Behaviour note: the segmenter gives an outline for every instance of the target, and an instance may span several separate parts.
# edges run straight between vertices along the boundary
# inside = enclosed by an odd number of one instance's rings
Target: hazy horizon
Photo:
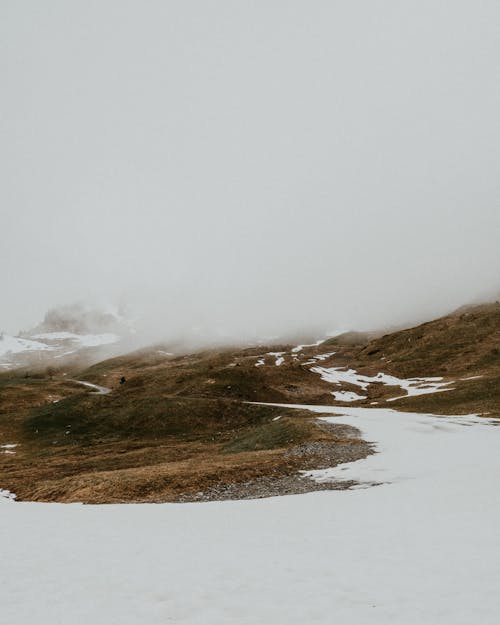
[[[0,329],[12,333],[35,326],[48,309],[77,301],[128,306],[146,340],[183,336],[196,328],[206,339],[281,336],[345,329],[372,329],[409,324],[444,314],[473,301],[499,298],[500,289],[500,85],[498,63],[500,5],[496,2],[306,2],[270,0],[264,3],[127,1],[20,3],[6,0],[0,4],[1,147],[1,288]]]

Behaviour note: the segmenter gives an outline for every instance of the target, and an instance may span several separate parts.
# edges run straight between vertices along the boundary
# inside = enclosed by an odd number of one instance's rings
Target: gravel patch
[[[294,475],[275,478],[266,476],[242,483],[228,484],[223,484],[211,488],[192,496],[183,496],[177,501],[184,502],[236,500],[243,499],[253,499],[306,493],[314,491],[327,490],[344,490],[354,486],[357,482],[341,482],[319,483],[299,475]]]
[[[296,470],[293,474],[282,476],[262,476],[248,481],[232,483],[221,483],[195,494],[187,494],[180,497],[177,501],[184,502],[215,501],[245,499],[252,499],[299,494],[324,490],[345,490],[357,485],[355,481],[330,482],[318,483],[307,477],[300,475]],[[317,426],[332,436],[332,442],[315,442],[305,443],[292,447],[284,452],[284,458],[299,460],[299,470],[324,469],[348,462],[353,462],[364,458],[374,452],[372,445],[362,439],[360,431],[353,427],[342,424],[329,424],[318,420]],[[359,439],[356,443],[344,441],[346,439]]]

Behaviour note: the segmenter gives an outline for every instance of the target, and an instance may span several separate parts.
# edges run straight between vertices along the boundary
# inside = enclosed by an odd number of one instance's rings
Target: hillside
[[[100,363],[86,370],[82,375],[91,382],[116,384],[120,375],[126,375],[131,385],[144,386],[151,390],[159,386],[167,393],[182,397],[226,398],[251,401],[321,404],[330,404],[348,392],[362,397],[355,405],[369,405],[390,400],[392,406],[402,409],[464,414],[472,412],[488,412],[500,418],[500,302],[460,310],[447,316],[407,329],[376,337],[359,333],[347,333],[311,346],[277,345],[241,350],[231,349],[178,356],[165,356],[165,350],[160,349],[145,351]],[[340,375],[345,369],[353,371],[350,375]],[[322,378],[336,378],[334,385]]]
[[[355,429],[340,426],[320,427],[309,412],[246,403],[259,402],[396,408],[401,411],[430,412],[438,414],[481,414],[500,418],[500,303],[467,309],[412,328],[377,337],[351,333],[309,345],[279,345],[211,350],[185,355],[172,355],[169,346],[157,346],[98,363],[82,371],[74,368],[28,376],[24,371],[0,373],[0,445],[4,445],[0,460],[1,484],[22,499],[53,501],[177,501],[257,497],[322,488],[346,488],[345,483],[319,485],[298,476],[298,470],[323,468],[365,456],[372,450]],[[112,390],[107,394],[97,394],[90,388],[81,386],[80,379]]]

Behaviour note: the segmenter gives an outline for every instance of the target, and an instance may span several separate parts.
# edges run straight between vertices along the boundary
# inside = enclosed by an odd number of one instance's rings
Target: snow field
[[[4,334],[0,336],[0,356],[28,351],[50,351],[55,349],[41,342],[15,337]]]
[[[377,409],[307,406],[328,419],[357,426],[377,447],[377,455],[333,469],[335,473],[313,474],[314,479],[344,478],[361,480],[366,489],[324,492],[262,500],[184,504],[94,506],[21,503],[0,496],[0,615],[8,624],[135,625],[183,624],[196,625],[325,625],[336,623],[344,625],[497,625],[500,599],[497,589],[500,515],[500,498],[498,491],[500,428],[476,416],[446,418]],[[371,488],[366,485],[381,482],[385,484]]]

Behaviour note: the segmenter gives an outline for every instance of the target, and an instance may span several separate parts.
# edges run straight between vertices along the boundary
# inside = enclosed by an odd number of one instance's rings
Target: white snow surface
[[[311,344],[302,344],[298,345],[291,350],[292,353],[297,353],[303,350],[304,348],[309,347],[313,347],[318,346],[327,340],[326,339],[325,337],[324,339],[320,339],[315,342]]]
[[[57,351],[60,347],[60,341],[65,341],[69,340],[73,342],[77,348],[86,347],[93,347],[115,343],[120,340],[119,336],[111,333],[79,335],[67,332],[53,332],[49,333],[42,333],[34,335],[28,339],[4,334],[0,334],[0,357],[28,352],[51,351]],[[1,367],[8,368],[12,367],[11,363],[1,363]],[[56,357],[60,358],[75,352],[69,351]]]
[[[366,399],[366,396],[360,395],[354,392],[344,391],[336,391],[331,393],[337,401],[350,402]]]
[[[311,357],[310,360],[303,364],[308,365],[315,364],[320,361],[323,361],[329,358],[335,354],[337,352],[330,352],[322,354],[321,354]]]
[[[13,450],[17,447],[17,444],[3,444],[1,445],[0,446],[0,453],[8,455],[14,455],[17,453]]]
[[[52,350],[53,347],[38,341],[28,340],[4,334],[0,336],[0,356],[28,351],[43,351]]]
[[[268,355],[271,355],[275,357],[275,364],[276,366],[280,366],[284,363],[285,359],[282,357],[284,356],[286,352],[268,352]]]
[[[112,389],[110,388],[94,384],[89,382],[77,380],[74,381],[77,382],[77,383],[93,389],[95,392],[90,394],[103,395],[105,395],[111,393]]]
[[[312,367],[311,371],[320,375],[322,380],[339,385],[346,383],[358,386],[364,390],[366,390],[370,384],[379,383],[390,386],[397,386],[406,391],[406,395],[388,399],[387,401],[392,401],[406,397],[454,390],[448,386],[454,381],[443,382],[443,377],[425,377],[405,379],[401,379],[394,376],[379,372],[376,376],[366,376],[358,373],[353,369],[349,369],[342,367]]]
[[[333,410],[343,417],[321,417],[320,420],[332,423],[341,422],[361,429],[364,440],[376,443],[376,453],[356,462],[342,464],[328,469],[301,472],[319,482],[330,481],[356,481],[366,485],[398,482],[420,478],[433,481],[443,477],[444,473],[463,470],[464,460],[470,453],[468,447],[473,443],[468,427],[475,426],[474,434],[485,434],[499,444],[500,429],[492,426],[500,426],[500,420],[488,419],[475,415],[441,417],[415,413],[405,413],[381,408],[375,409],[348,407],[337,407]],[[444,442],[453,435],[451,453],[443,450]],[[316,413],[333,412],[330,407],[318,407],[313,409],[306,407]]]
[[[500,608],[498,585],[500,538],[500,495],[498,491],[500,428],[491,426],[492,421],[473,416],[444,418],[381,409],[305,406],[333,421],[357,426],[377,447],[379,454],[314,475],[314,479],[357,479],[365,485],[383,482],[377,487],[248,501],[185,504],[89,506],[14,502],[11,494],[0,491],[0,612],[3,622],[13,625],[70,623],[74,625],[163,625],[167,623],[195,625],[424,625],[496,625]]]
[[[44,333],[33,335],[33,338],[53,341],[70,340],[75,342],[79,342],[82,347],[93,347],[101,345],[111,344],[119,341],[120,337],[117,335],[112,333],[92,334],[86,334],[82,335],[68,332],[51,332],[47,333]]]

